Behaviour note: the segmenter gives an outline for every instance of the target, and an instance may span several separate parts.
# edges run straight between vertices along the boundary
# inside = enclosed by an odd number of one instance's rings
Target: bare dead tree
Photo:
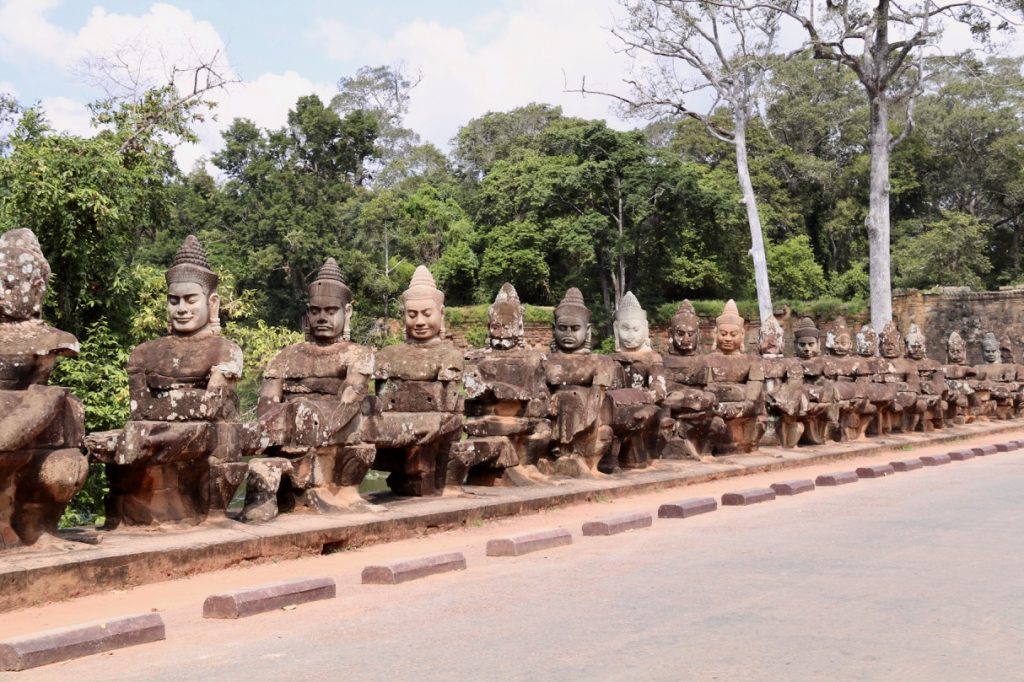
[[[654,118],[669,116],[690,118],[700,122],[712,137],[732,145],[736,151],[737,172],[751,237],[750,255],[753,262],[760,320],[765,320],[773,314],[762,227],[749,170],[747,135],[750,123],[759,115],[770,58],[777,50],[781,12],[777,9],[742,11],[702,0],[627,0],[628,19],[611,31],[622,43],[627,53],[634,57],[634,73],[624,81],[631,90],[626,94],[589,90],[584,79],[578,92],[606,95],[620,102],[626,114]],[[728,110],[732,120],[727,122],[715,114],[722,109]]]

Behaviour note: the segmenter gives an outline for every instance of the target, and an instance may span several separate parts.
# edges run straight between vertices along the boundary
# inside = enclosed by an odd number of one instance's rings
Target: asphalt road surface
[[[655,520],[654,527],[611,537],[581,537],[579,520],[638,509],[655,512],[660,502],[813,475],[823,470],[802,469],[723,482],[543,514],[390,545],[281,564],[279,577],[330,575],[338,579],[338,598],[233,621],[205,621],[198,617],[203,597],[218,585],[252,586],[270,573],[222,572],[218,584],[182,581],[175,596],[159,596],[167,585],[139,588],[120,598],[134,601],[135,612],[159,608],[167,621],[167,641],[8,675],[13,680],[544,680],[1024,680],[1024,450],[830,488],[747,508],[730,508],[684,520]],[[360,586],[359,569],[371,560],[464,549],[469,569],[395,586]],[[558,526],[572,529],[575,544],[515,558],[488,558],[483,554],[486,538]],[[842,471],[858,464],[837,463],[823,468]]]

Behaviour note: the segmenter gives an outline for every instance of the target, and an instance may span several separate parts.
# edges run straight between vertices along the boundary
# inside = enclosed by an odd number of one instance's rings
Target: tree
[[[773,313],[762,227],[755,193],[750,178],[747,144],[748,127],[759,114],[769,57],[776,49],[781,11],[775,8],[740,12],[703,0],[641,0],[630,4],[628,22],[612,31],[635,57],[641,53],[654,59],[654,66],[641,67],[639,75],[626,80],[632,92],[625,96],[606,93],[625,105],[627,112],[635,115],[688,117],[700,121],[714,138],[734,145],[737,174],[747,215],[751,241],[750,255],[753,261],[760,320],[768,319]],[[720,104],[728,109],[731,119],[729,124],[714,116]],[[701,98],[710,99],[710,105],[701,108],[697,103]],[[584,82],[580,92],[587,92]]]
[[[870,152],[869,205],[866,221],[869,243],[870,300],[872,324],[879,332],[892,318],[890,236],[890,157],[893,150],[908,137],[914,127],[914,102],[927,75],[924,55],[927,48],[931,61],[946,65],[946,61],[934,56],[942,53],[940,43],[942,23],[953,21],[969,28],[972,37],[984,42],[996,31],[1009,29],[1013,23],[1001,13],[1001,5],[1017,10],[1021,7],[1013,0],[997,0],[992,5],[972,0],[925,1],[918,3],[897,4],[891,0],[793,0],[789,3],[769,0],[723,0],[715,4],[723,9],[741,13],[777,12],[795,21],[806,36],[814,57],[844,65],[855,74],[867,96],[870,114],[868,144]],[[890,129],[891,120],[898,107],[902,107],[903,129],[894,137]]]
[[[906,226],[908,234],[897,242],[894,266],[898,282],[902,287],[925,288],[938,285],[953,286],[969,286],[976,289],[983,289],[983,278],[991,269],[991,264],[984,250],[988,228],[975,218],[967,214],[943,211],[939,219],[925,224],[917,223]]]
[[[406,161],[419,147],[419,135],[402,125],[404,117],[408,112],[411,91],[420,83],[420,75],[412,77],[405,73],[402,63],[392,66],[364,66],[359,68],[354,76],[340,78],[338,82],[338,93],[331,99],[330,108],[345,116],[359,112],[373,118],[377,125],[377,135],[373,157],[377,163],[361,165],[357,177],[357,184],[363,184],[369,181],[382,186],[391,186],[415,172],[417,164]]]

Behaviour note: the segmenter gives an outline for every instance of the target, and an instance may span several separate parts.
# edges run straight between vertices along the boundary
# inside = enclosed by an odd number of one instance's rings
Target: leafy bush
[[[802,234],[787,239],[779,244],[769,244],[766,251],[770,284],[773,297],[803,299],[812,299],[820,295],[825,289],[825,278],[820,264],[816,262],[813,250],[808,236]]]

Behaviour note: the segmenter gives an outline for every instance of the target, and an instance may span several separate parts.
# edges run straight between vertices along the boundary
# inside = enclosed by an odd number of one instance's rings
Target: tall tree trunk
[[[890,158],[889,103],[885,92],[869,92],[870,102],[870,156],[869,209],[866,221],[869,240],[869,270],[871,323],[878,333],[892,318],[892,301],[890,259],[890,187],[889,164]]]
[[[738,177],[746,210],[751,237],[751,248],[749,253],[753,261],[760,322],[764,322],[775,314],[772,305],[762,228],[753,187],[750,178],[746,142],[746,119],[738,115],[734,120],[735,129],[734,142],[736,154]]]

